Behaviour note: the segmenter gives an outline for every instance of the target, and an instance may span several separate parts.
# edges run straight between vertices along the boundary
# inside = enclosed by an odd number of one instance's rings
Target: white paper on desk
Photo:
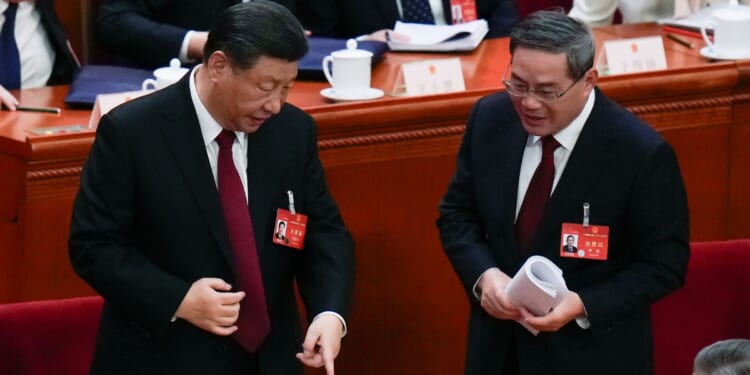
[[[408,23],[397,21],[394,27],[394,32],[406,35],[410,38],[408,42],[392,41],[388,43],[390,49],[394,51],[468,51],[476,48],[488,32],[488,25],[485,19],[480,19],[469,22],[452,25],[432,25]]]
[[[564,299],[568,291],[561,269],[544,256],[531,256],[519,270],[507,286],[505,291],[508,298],[514,305],[523,307],[536,316],[542,316],[548,313]],[[533,334],[537,335],[538,331],[524,322],[518,321]]]

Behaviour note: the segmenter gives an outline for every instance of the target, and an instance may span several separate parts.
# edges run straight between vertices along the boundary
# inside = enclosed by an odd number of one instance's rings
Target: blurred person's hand
[[[4,87],[0,85],[0,103],[11,111],[15,111],[16,107],[20,102],[8,91]]]

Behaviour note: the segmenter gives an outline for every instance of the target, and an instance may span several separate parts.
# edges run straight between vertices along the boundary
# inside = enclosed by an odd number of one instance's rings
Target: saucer
[[[742,54],[734,54],[722,53],[718,52],[714,47],[707,46],[700,49],[700,54],[705,57],[712,59],[721,60],[731,60],[746,59],[750,59],[750,53]]]
[[[385,94],[382,90],[375,88],[369,88],[363,91],[355,96],[346,96],[346,97],[338,95],[337,94],[332,87],[329,87],[320,91],[321,95],[331,100],[339,102],[352,101],[369,100],[376,99],[381,97]]]

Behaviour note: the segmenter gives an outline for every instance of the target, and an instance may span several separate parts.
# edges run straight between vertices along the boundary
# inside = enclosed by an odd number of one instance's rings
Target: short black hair
[[[292,62],[300,60],[308,51],[308,44],[303,27],[292,13],[282,5],[267,0],[255,0],[249,2],[237,4],[228,8],[222,12],[209,32],[203,53],[203,60],[207,62],[211,54],[217,51],[223,51],[228,57],[234,67],[244,70],[252,68],[261,56],[276,58]]]

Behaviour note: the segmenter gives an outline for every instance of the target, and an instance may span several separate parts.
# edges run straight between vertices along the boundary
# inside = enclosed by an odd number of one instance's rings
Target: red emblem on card
[[[297,249],[303,250],[306,231],[306,226],[308,218],[306,215],[297,213],[292,216],[291,212],[285,209],[277,209],[277,214],[275,222],[273,237],[272,236],[273,243]]]
[[[561,248],[560,257],[578,258],[596,260],[607,260],[609,227],[605,226],[598,226],[590,225],[586,227],[580,224],[564,223],[562,225]]]
[[[458,24],[473,21],[477,19],[476,3],[475,0],[450,0],[451,8],[451,16],[452,24]]]

